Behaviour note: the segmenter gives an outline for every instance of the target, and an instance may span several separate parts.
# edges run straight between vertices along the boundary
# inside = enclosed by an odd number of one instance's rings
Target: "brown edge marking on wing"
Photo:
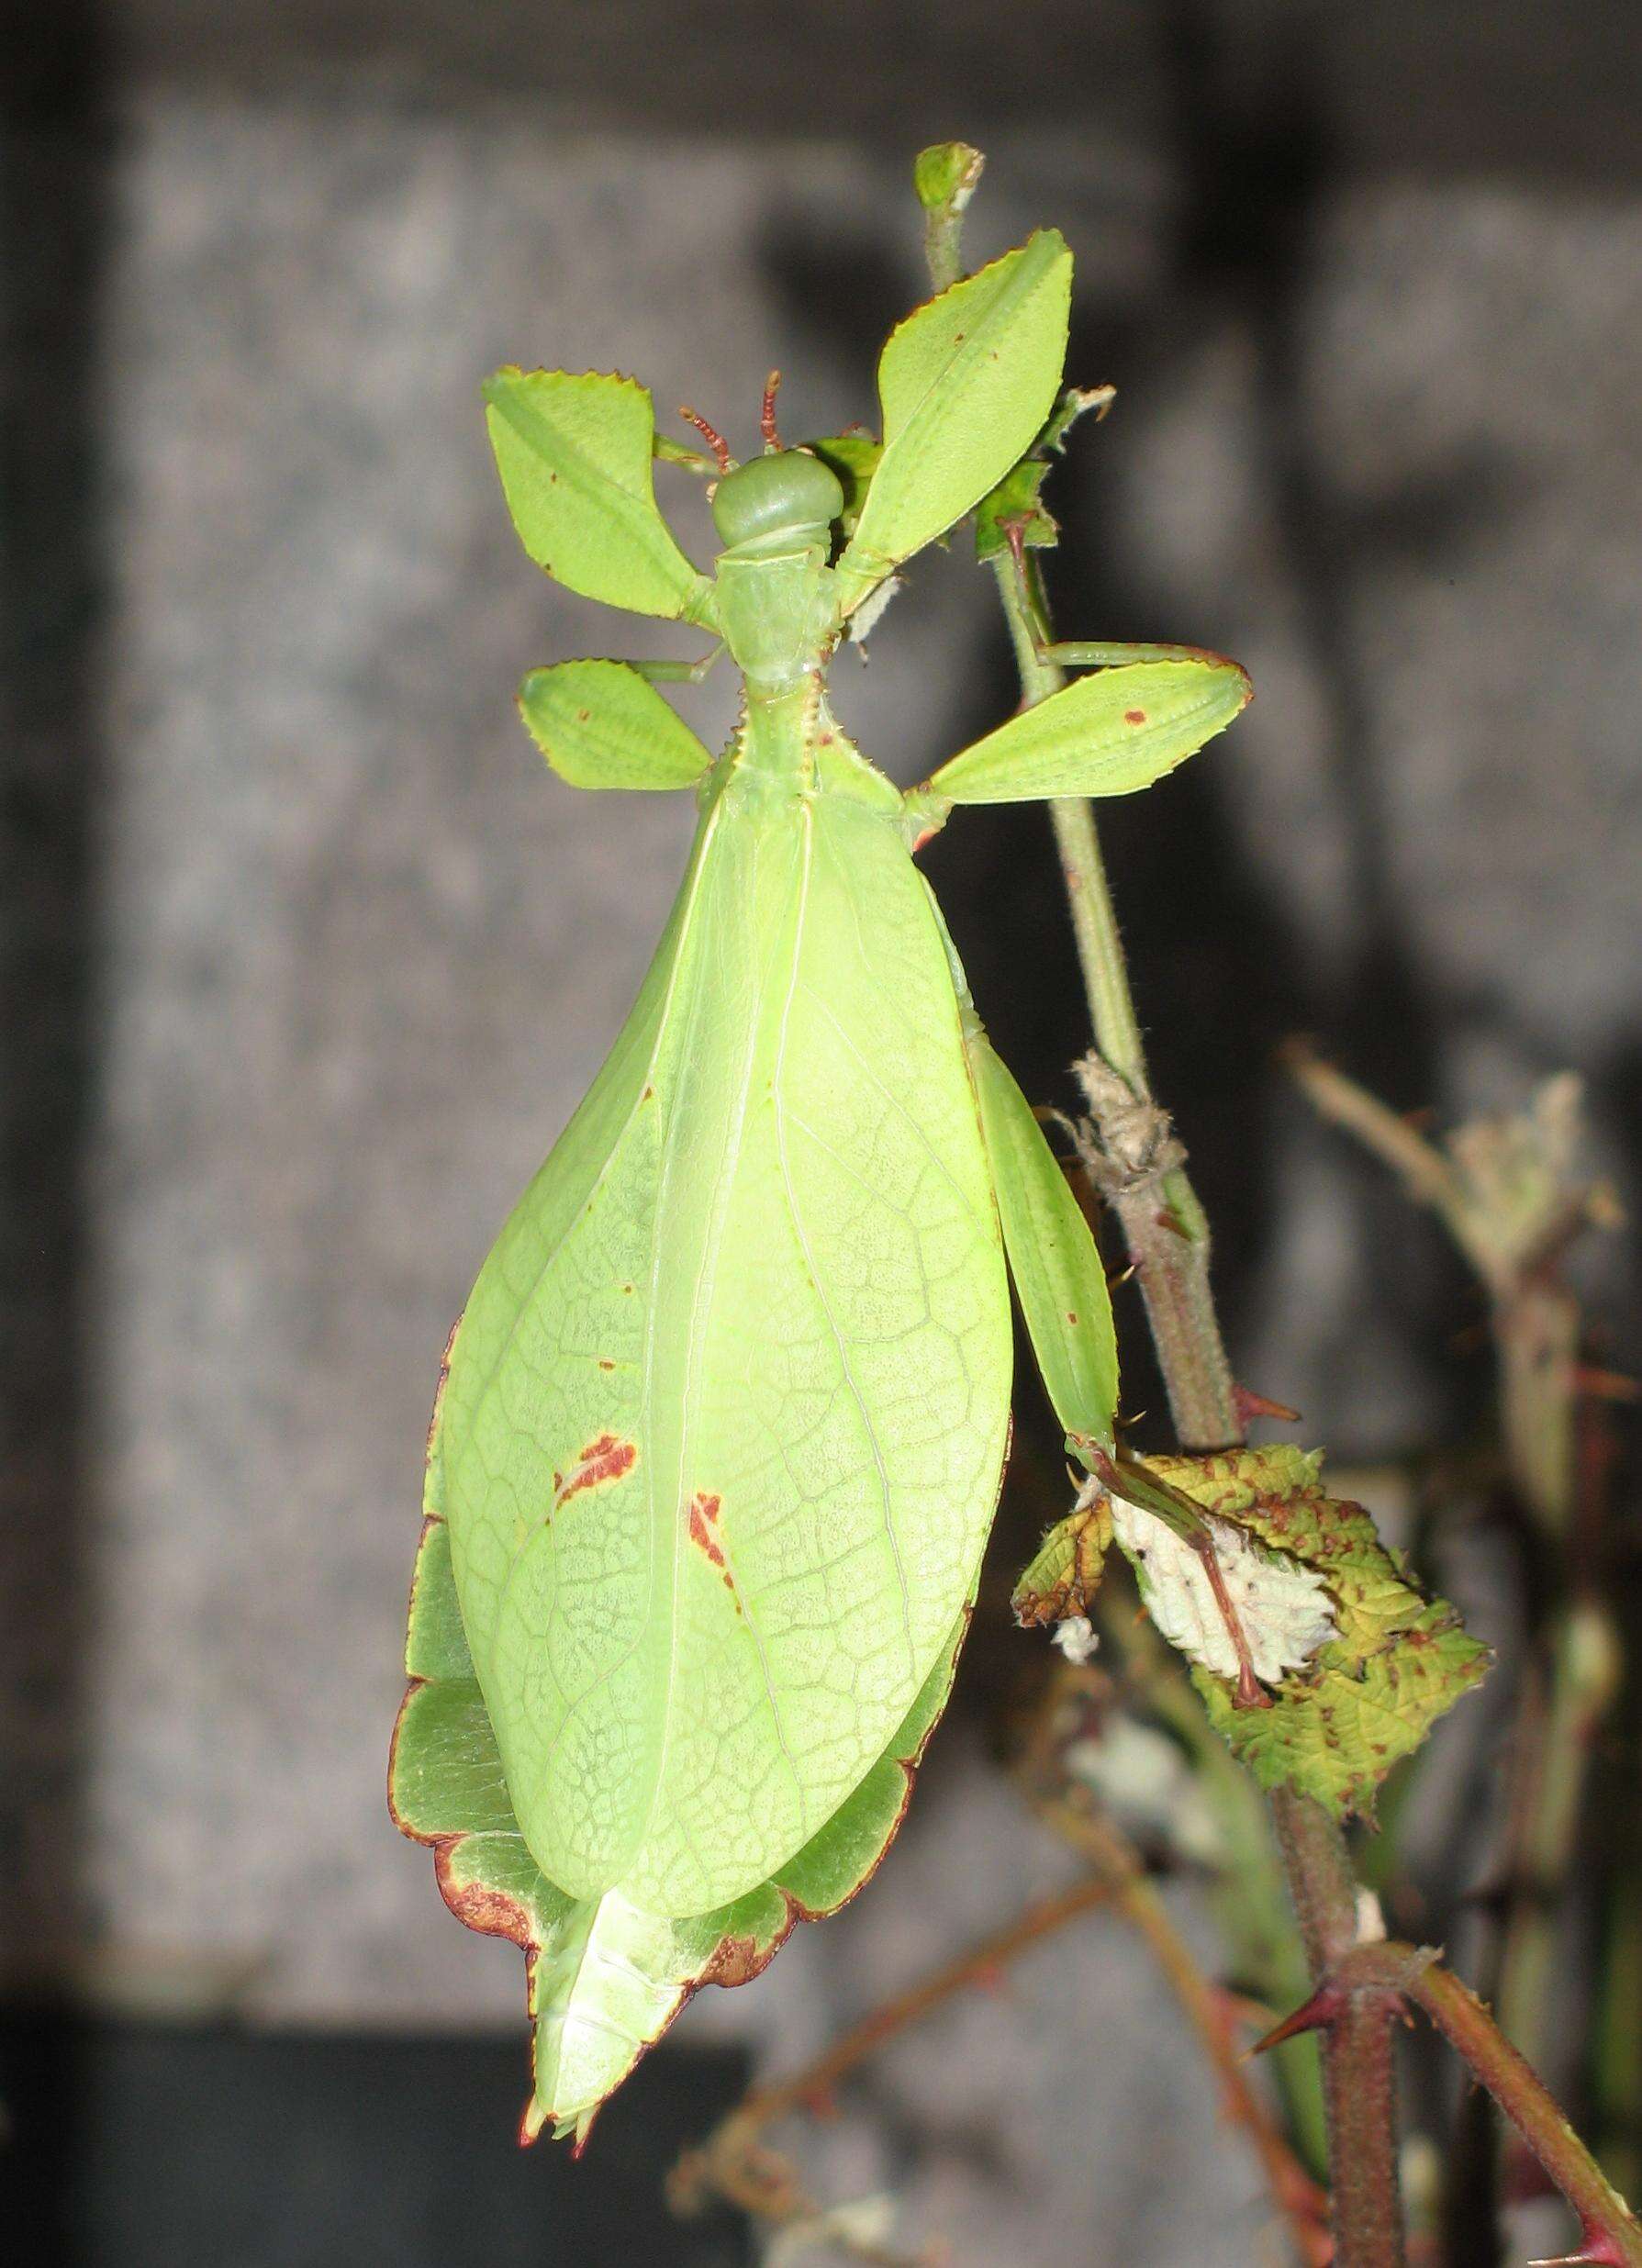
[[[753,1981],[768,1966],[799,1923],[828,1918],[854,1901],[875,1877],[903,1824],[922,1756],[945,1708],[944,1698],[909,1756],[893,1760],[902,1775],[902,1792],[896,1814],[875,1859],[843,1897],[825,1908],[810,1908],[777,1883],[786,1915],[765,1945],[746,1934],[723,1938],[698,1976],[681,1984],[674,2008],[655,2037],[660,2039],[702,1986],[711,1983],[732,1988]],[[388,1766],[388,1810],[400,1833],[434,1849],[436,1880],[444,1901],[456,1918],[477,1932],[507,1938],[526,1951],[527,2012],[533,2026],[536,2016],[536,1969],[542,1947],[523,1919],[524,1908],[498,1893],[460,1890],[450,1882],[451,1854],[465,1838],[463,1832],[443,1836],[422,1834],[403,1821],[393,1800],[393,1775],[401,1726],[410,1698],[428,1680],[410,1678],[395,1725]],[[537,2100],[533,2088],[519,2117],[519,2146],[529,2147],[539,2139],[546,2115],[531,2123]],[[953,1678],[974,1614],[972,1602],[963,1608],[961,1631],[954,1649]],[[1012,1411],[1009,1413],[998,1485],[1000,1500],[1012,1445]],[[589,2140],[599,2105],[572,2144],[572,2157],[579,2160]],[[452,1328],[436,1396],[430,1447],[455,1333]],[[424,1519],[417,1554],[418,1561],[430,1526],[444,1524],[431,1514]],[[657,2043],[653,2039],[641,2046],[627,2076]],[[712,1499],[712,1514],[701,1514],[704,1529],[718,1514],[718,1499]],[[698,1515],[692,1503],[692,1530]]]

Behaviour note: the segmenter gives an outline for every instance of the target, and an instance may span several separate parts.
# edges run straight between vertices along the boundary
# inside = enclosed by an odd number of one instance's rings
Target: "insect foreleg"
[[[702,682],[727,648],[720,641],[703,657],[693,663],[673,660],[631,661],[625,665],[650,684],[665,683],[698,684]]]
[[[1179,643],[1149,643],[1096,641],[1039,642],[1034,636],[1034,651],[1038,659],[1069,669],[1097,668],[1146,662],[1215,660],[1205,649]]]

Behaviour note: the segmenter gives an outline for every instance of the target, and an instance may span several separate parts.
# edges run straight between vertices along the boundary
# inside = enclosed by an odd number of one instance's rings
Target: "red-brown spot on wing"
[[[689,1539],[705,1553],[710,1562],[721,1570],[725,1569],[724,1554],[713,1532],[720,1509],[721,1500],[718,1495],[698,1491],[692,1498],[689,1507]]]
[[[635,1466],[638,1453],[634,1444],[606,1432],[581,1449],[576,1463],[564,1480],[556,1482],[556,1503],[561,1505],[579,1492],[621,1478]]]
[[[1145,709],[1134,709],[1124,711],[1124,721],[1132,726],[1143,725],[1148,721]]]

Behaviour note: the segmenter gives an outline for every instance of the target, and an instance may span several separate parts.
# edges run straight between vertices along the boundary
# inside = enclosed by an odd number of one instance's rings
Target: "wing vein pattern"
[[[442,1481],[464,1624],[526,1841],[546,1876],[576,1899],[617,1888],[642,1909],[682,1916],[714,1909],[769,1878],[832,1814],[884,1749],[933,1668],[968,1595],[996,1493],[1007,1422],[1011,1323],[1001,1252],[944,950],[919,875],[883,810],[850,797],[732,773],[716,783],[664,943],[602,1072],[486,1262],[452,1353],[441,1431]]]

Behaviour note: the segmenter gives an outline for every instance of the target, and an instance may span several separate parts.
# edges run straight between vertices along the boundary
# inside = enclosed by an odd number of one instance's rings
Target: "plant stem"
[[[1150,1094],[1142,1038],[1091,806],[1084,798],[1050,804],[1099,1056],[1079,1073],[1105,1101],[1089,1100],[1112,1173],[1108,1186],[1138,1276],[1180,1447],[1197,1452],[1242,1443],[1244,1427],[1210,1286],[1208,1222],[1183,1171],[1183,1153]],[[1385,2034],[1349,2024],[1328,2031],[1324,2043],[1336,2268],[1400,2268],[1403,2256],[1395,2151],[1394,2080]],[[1350,1870],[1340,1831],[1309,1798],[1289,1798],[1292,1832],[1279,1831],[1296,1911],[1329,1916],[1331,1928],[1344,1928]],[[960,219],[980,172],[978,152],[951,143],[921,152],[915,170],[933,284],[940,290],[961,275]],[[1040,577],[1018,544],[993,563],[1027,707],[1059,688],[1065,676],[1044,651],[1054,639]],[[1357,1927],[1355,1885],[1349,1897],[1351,1931]]]
[[[1328,2004],[1314,2020],[1333,2023],[1338,1995],[1364,2001],[1410,1999],[1421,2006],[1499,2106],[1581,2221],[1581,2258],[1598,2268],[1642,2268],[1642,2229],[1531,2066],[1502,2033],[1484,2004],[1430,1951],[1385,1942],[1357,1948],[1346,1955],[1318,1995]]]
[[[1099,1177],[1117,1213],[1139,1281],[1180,1447],[1195,1453],[1239,1444],[1245,1432],[1209,1280],[1209,1224],[1179,1160],[1183,1155],[1150,1091],[1141,1035],[1090,804],[1082,799],[1050,805],[1099,1054],[1078,1067],[1101,1143]],[[1403,2247],[1396,2153],[1395,2083],[1389,2017],[1383,2010],[1351,2008],[1324,2035],[1323,2054],[1336,2268],[1402,2268]],[[1314,1981],[1357,1940],[1357,1889],[1342,1834],[1314,1801],[1284,1792],[1272,1799],[1274,1823]],[[1047,610],[1033,568],[1015,552],[993,563],[1022,678],[1023,707],[1048,697],[1065,677],[1041,649],[1053,642]]]

